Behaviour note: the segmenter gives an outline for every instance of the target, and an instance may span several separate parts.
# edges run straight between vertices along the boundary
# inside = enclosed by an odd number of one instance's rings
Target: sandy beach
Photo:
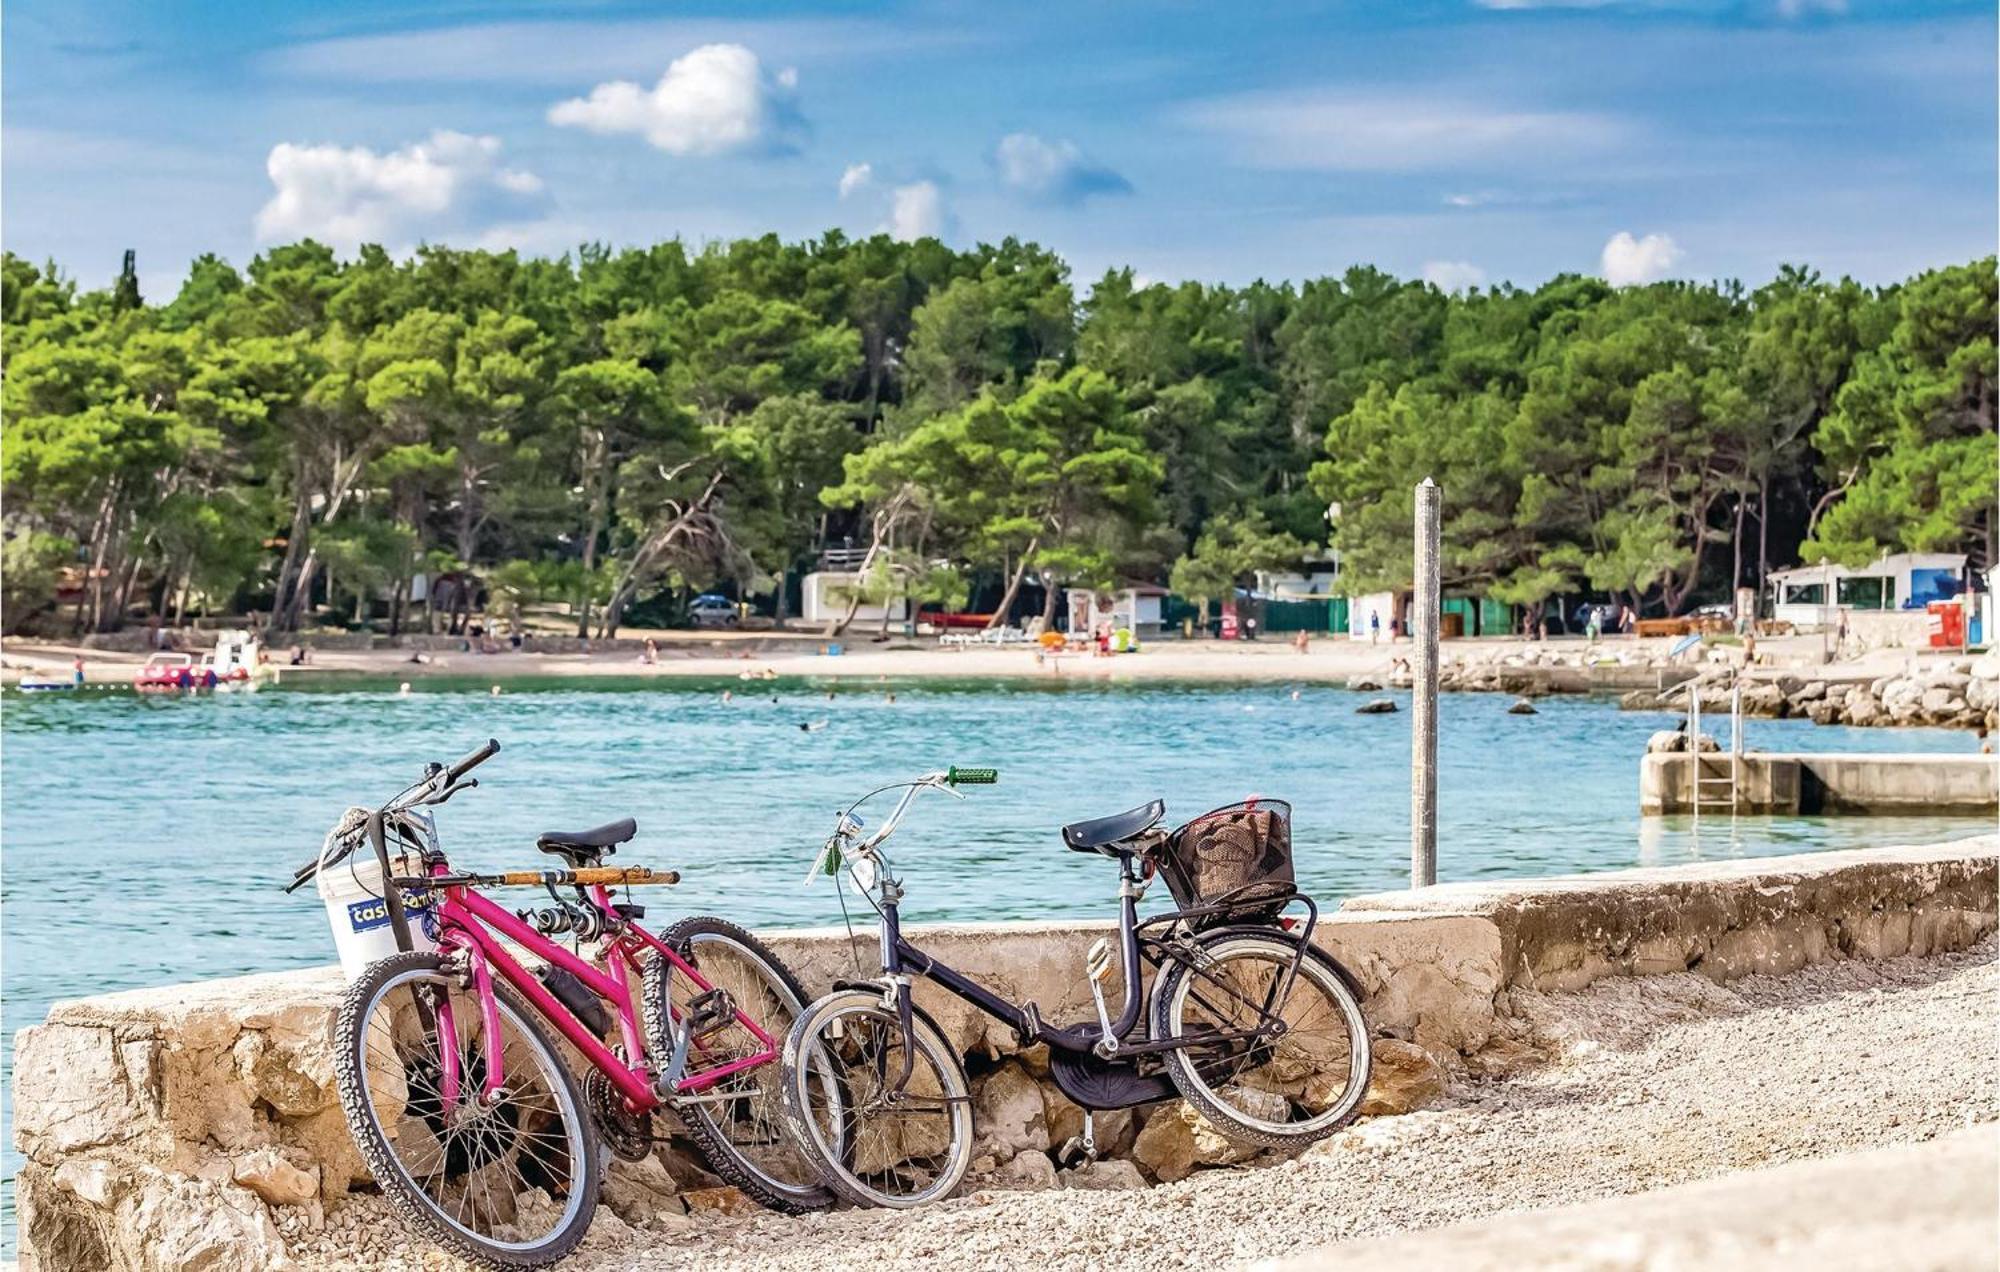
[[[271,651],[280,683],[357,674],[413,680],[432,677],[487,679],[496,685],[542,677],[837,677],[843,680],[1072,678],[1118,682],[1201,681],[1340,683],[1359,677],[1386,682],[1415,655],[1410,641],[1373,643],[1329,636],[1312,639],[1302,653],[1283,637],[1257,641],[1156,640],[1135,653],[1101,656],[1087,651],[1049,655],[1030,645],[941,647],[934,637],[896,638],[878,644],[867,635],[839,637],[840,654],[827,654],[826,641],[807,632],[630,632],[616,647],[591,653],[460,650],[444,638],[430,638],[446,647],[418,655],[410,649],[314,649],[307,667],[286,666],[289,644]],[[1485,638],[1448,641],[1440,649],[1444,665],[1475,662],[1625,669],[1642,677],[1648,669],[1669,667],[1670,638],[1610,637],[1593,644],[1580,637],[1546,639]],[[1855,679],[1907,671],[1911,664],[1956,654],[1886,648],[1827,665],[1817,635],[1759,640],[1756,670],[1779,674],[1809,670],[1823,678]],[[86,684],[127,685],[147,655],[11,639],[0,647],[0,679],[9,684],[28,674],[69,674],[75,657],[83,656]],[[658,643],[657,660],[648,663],[629,642],[650,637]]]

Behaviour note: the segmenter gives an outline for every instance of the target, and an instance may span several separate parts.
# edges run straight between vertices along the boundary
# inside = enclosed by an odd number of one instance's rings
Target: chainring
[[[641,1161],[651,1154],[654,1144],[652,1113],[638,1113],[628,1108],[620,1092],[601,1071],[593,1069],[584,1079],[585,1096],[604,1143],[616,1157],[629,1162]]]

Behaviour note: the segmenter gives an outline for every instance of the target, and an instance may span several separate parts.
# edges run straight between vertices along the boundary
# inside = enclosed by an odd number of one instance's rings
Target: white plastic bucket
[[[397,954],[396,936],[389,912],[380,862],[365,842],[342,861],[319,869],[316,888],[324,903],[345,979],[353,983],[372,962]],[[436,920],[431,908],[418,906],[416,896],[405,890],[404,911],[413,950],[426,951],[436,949]]]

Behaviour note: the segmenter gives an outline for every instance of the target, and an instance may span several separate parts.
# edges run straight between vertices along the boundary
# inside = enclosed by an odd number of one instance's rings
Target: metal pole
[[[1440,601],[1440,490],[1428,476],[1415,489],[1415,584],[1411,607],[1412,631],[1414,635],[1411,887],[1426,887],[1436,883],[1438,634]]]

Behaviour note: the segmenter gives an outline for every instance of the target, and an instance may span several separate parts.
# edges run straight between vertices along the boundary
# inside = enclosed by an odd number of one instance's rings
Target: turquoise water
[[[358,681],[182,699],[97,691],[0,699],[5,930],[1,978],[10,1067],[13,1029],[40,1020],[55,997],[330,962],[333,949],[316,898],[277,891],[349,803],[381,802],[431,758],[452,759],[493,735],[505,749],[478,772],[482,785],[439,811],[440,830],[457,863],[477,867],[535,865],[534,833],[635,815],[641,833],[616,859],[680,868],[685,884],[647,897],[655,916],[712,910],[756,926],[836,923],[842,915],[832,888],[801,883],[837,807],[873,784],[949,764],[998,766],[1002,782],[961,802],[932,796],[914,813],[891,851],[907,882],[909,920],[1110,916],[1116,901],[1109,863],[1062,849],[1056,826],[1164,796],[1175,821],[1253,793],[1293,800],[1300,881],[1330,908],[1343,894],[1400,887],[1407,874],[1409,715],[1355,716],[1361,696],[1329,687],[918,683],[877,685],[589,680],[541,681],[490,697],[483,682],[422,679],[409,697]],[[1441,879],[1541,874],[1945,837],[1983,828],[1965,819],[1716,818],[1643,820],[1636,814],[1638,754],[1667,716],[1621,712],[1609,700],[1546,699],[1535,716],[1508,716],[1503,695],[1451,694],[1441,701],[1439,867]],[[1750,721],[1748,744],[1771,750],[1971,751],[1972,735],[1941,730],[1848,730],[1795,721]]]

